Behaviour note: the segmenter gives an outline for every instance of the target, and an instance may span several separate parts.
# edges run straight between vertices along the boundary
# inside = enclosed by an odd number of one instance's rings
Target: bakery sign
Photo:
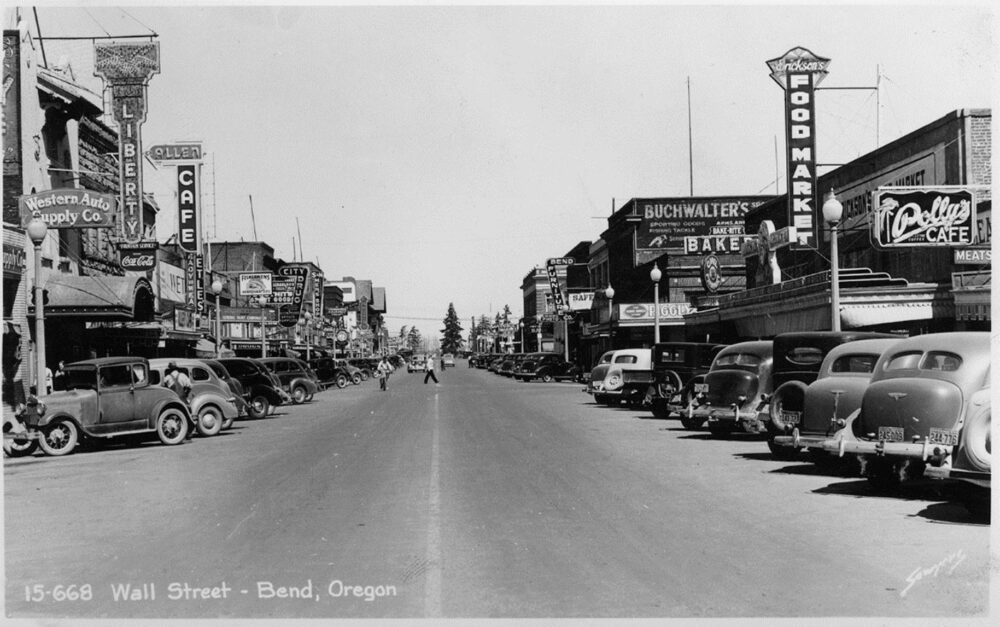
[[[878,248],[952,246],[968,246],[975,243],[976,224],[975,196],[973,192],[964,188],[946,187],[926,187],[922,188],[906,188],[880,189],[875,192],[873,202],[875,209],[872,217],[870,236],[872,243]]]

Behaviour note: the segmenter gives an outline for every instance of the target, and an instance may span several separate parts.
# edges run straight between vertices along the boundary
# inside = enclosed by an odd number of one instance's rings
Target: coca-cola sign
[[[123,270],[135,272],[144,272],[152,270],[156,267],[156,256],[158,244],[154,241],[142,241],[133,246],[124,247],[120,248],[120,265]]]
[[[923,246],[967,246],[975,243],[976,207],[974,193],[968,190],[951,188],[899,188],[891,190],[879,190],[875,192],[873,204],[875,208],[871,222],[871,240],[875,246],[885,248]]]

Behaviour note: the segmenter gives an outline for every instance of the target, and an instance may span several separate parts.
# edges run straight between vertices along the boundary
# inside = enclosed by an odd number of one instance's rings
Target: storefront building
[[[838,229],[840,280],[840,328],[887,331],[909,334],[955,330],[988,330],[990,325],[991,155],[990,110],[957,110],[818,178],[817,207],[823,204],[822,194],[833,189],[845,209]],[[820,251],[777,248],[772,252],[782,277],[775,285],[764,279],[760,254],[746,257],[747,290],[720,297],[718,305],[685,316],[690,333],[720,341],[768,337],[790,331],[831,329],[830,228],[824,224],[820,232]],[[877,195],[911,191],[907,188],[943,190],[941,199],[965,189],[975,195],[975,243],[957,246],[926,243],[910,246],[886,246],[872,228],[885,208],[873,206]],[[778,230],[788,225],[786,197],[780,197],[746,214],[746,233],[758,233],[766,219]]]

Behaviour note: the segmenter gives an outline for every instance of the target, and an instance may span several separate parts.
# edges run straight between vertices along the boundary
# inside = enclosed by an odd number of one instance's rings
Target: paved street
[[[575,383],[522,383],[470,368],[463,362],[439,375],[441,386],[422,385],[423,375],[397,371],[384,394],[374,382],[319,394],[311,404],[284,408],[265,420],[238,422],[231,432],[170,448],[154,443],[79,451],[66,457],[4,460],[6,611],[12,617],[449,617],[975,616],[987,611],[989,526],[972,522],[963,507],[942,497],[934,486],[914,485],[898,496],[872,497],[864,479],[825,473],[810,464],[771,461],[764,442],[738,437],[718,441],[634,410],[596,406]],[[86,600],[61,600],[70,585],[82,593]]]

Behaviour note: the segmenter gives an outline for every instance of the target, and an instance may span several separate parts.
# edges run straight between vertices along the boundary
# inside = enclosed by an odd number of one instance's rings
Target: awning
[[[154,304],[152,287],[146,278],[139,276],[86,276],[53,274],[47,277],[44,287],[49,296],[44,309],[45,317],[85,318],[92,321],[130,320],[141,321],[152,321],[154,316]],[[34,306],[30,306],[28,317],[34,317]]]

